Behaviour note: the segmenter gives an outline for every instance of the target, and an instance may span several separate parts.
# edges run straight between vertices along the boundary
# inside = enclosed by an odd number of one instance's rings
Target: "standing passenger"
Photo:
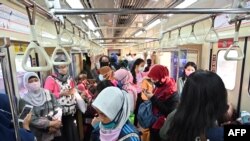
[[[127,70],[123,69],[120,69],[116,71],[114,76],[115,78],[118,82],[118,87],[123,90],[125,90],[129,95],[129,101],[131,108],[131,113],[133,113],[135,108],[137,97],[137,92],[135,88],[132,84],[133,82],[132,83],[133,78],[131,73]]]
[[[109,80],[114,84],[112,85],[117,86],[117,80],[115,80],[114,76],[114,72],[109,66],[105,66],[103,67],[102,67],[98,70],[100,74],[99,77],[99,78],[101,81],[104,80]]]
[[[142,103],[141,93],[142,91],[141,85],[143,78],[143,77],[147,74],[143,72],[144,70],[145,61],[143,59],[139,58],[137,59],[136,59],[131,70],[131,71],[133,78],[133,83],[137,91],[138,96],[137,97],[136,107],[134,112],[135,114],[135,120],[134,125],[137,126],[137,116],[138,110],[140,103]]]
[[[189,75],[197,70],[197,65],[193,62],[188,62],[184,67],[182,78],[181,76],[178,80],[177,87],[179,96],[180,95],[181,95],[182,90],[185,83],[187,79],[187,78]]]
[[[92,124],[95,128],[93,134],[93,141],[116,141],[120,140],[129,141],[140,141],[139,133],[138,132],[136,128],[129,122],[130,108],[130,107],[127,96],[128,94],[124,91],[123,91],[116,87],[109,87],[105,89],[104,89],[97,97],[93,103],[92,105],[96,110],[98,114],[98,117],[93,120]]]
[[[54,67],[54,70],[55,74],[51,74],[53,75],[47,77],[44,88],[50,90],[55,96],[62,107],[63,111],[62,122],[63,127],[62,128],[62,139],[65,141],[78,141],[79,137],[77,133],[77,129],[75,123],[75,118],[74,116],[76,112],[76,105],[78,104],[79,109],[84,113],[86,110],[86,106],[84,101],[79,94],[75,88],[74,82],[72,78],[70,77],[68,68],[69,69],[68,65],[59,65]],[[55,59],[55,61],[60,62],[65,62],[66,60],[63,56],[59,56],[59,57]]]
[[[153,93],[148,92],[147,90],[143,90],[143,93],[149,98],[152,103],[153,115],[157,117],[157,119],[155,123],[150,127],[150,140],[152,141],[156,140],[158,141],[160,140],[159,131],[163,124],[165,119],[168,115],[170,113],[176,108],[179,101],[179,97],[176,91],[176,86],[175,82],[173,78],[170,78],[168,69],[164,66],[160,65],[154,65],[151,69],[148,75],[148,76],[154,84],[155,86],[155,90],[154,88]]]
[[[227,92],[224,84],[221,78],[215,73],[208,71],[204,71],[200,70],[193,73],[187,80],[184,86],[182,94],[180,103],[176,111],[172,112],[167,119],[161,129],[160,136],[165,141],[193,141],[196,139],[214,141],[223,141],[224,132],[222,127],[218,127],[217,120],[221,117],[226,113],[228,108],[227,99]]]

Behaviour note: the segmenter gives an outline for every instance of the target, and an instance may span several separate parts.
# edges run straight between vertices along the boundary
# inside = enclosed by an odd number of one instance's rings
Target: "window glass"
[[[217,74],[221,77],[224,83],[226,88],[230,90],[233,90],[235,86],[236,77],[237,65],[237,61],[228,61],[224,59],[224,55],[226,51],[227,50],[222,50],[218,52],[217,67],[217,71],[216,69]],[[228,56],[231,57],[237,57],[238,55],[238,54],[236,50],[233,50],[229,52]]]
[[[28,92],[27,91],[24,86],[23,81],[23,77],[26,71],[23,69],[22,64],[22,60],[24,55],[16,55],[15,61],[16,65],[16,70],[17,74],[16,72],[17,78],[19,93],[19,95],[22,97],[24,93]],[[31,60],[32,59],[28,58],[27,63],[26,65],[30,67],[31,65]]]

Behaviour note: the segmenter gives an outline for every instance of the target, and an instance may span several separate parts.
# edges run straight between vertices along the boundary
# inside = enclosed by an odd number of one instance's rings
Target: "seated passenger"
[[[197,70],[197,65],[193,62],[188,62],[184,67],[184,68],[183,72],[182,77],[178,78],[177,85],[178,93],[181,97],[181,93],[184,85],[189,75]]]
[[[224,133],[223,128],[218,126],[217,123],[218,118],[222,117],[226,113],[228,108],[227,99],[227,92],[224,84],[221,78],[215,73],[209,71],[205,71],[199,70],[190,75],[185,84],[183,90],[180,103],[176,111],[172,112],[167,118],[164,125],[161,129],[160,134],[161,138],[165,141],[193,141],[197,138],[200,138],[200,140],[204,140],[209,139],[209,141],[224,141],[223,137]]]
[[[60,128],[61,126],[61,122],[62,110],[59,103],[57,102],[55,97],[49,91],[42,88],[41,87],[40,80],[37,74],[33,72],[26,72],[23,78],[23,83],[25,87],[28,91],[24,96],[22,100],[19,102],[21,110],[25,105],[25,104],[32,105],[33,107],[31,124],[30,126],[31,130],[35,135],[38,141],[49,141],[55,139],[56,141],[56,137],[61,136]]]
[[[150,81],[154,84],[155,88],[152,93],[147,90],[144,89],[143,92],[152,103],[153,115],[158,119],[151,125],[150,130],[150,139],[151,141],[156,140],[160,140],[159,131],[163,124],[165,119],[168,115],[170,113],[176,108],[179,101],[179,96],[176,91],[176,84],[173,78],[170,77],[169,74],[167,67],[160,65],[154,65],[149,72],[148,77],[152,80]]]
[[[15,135],[15,131],[14,126],[12,122],[12,115],[9,100],[8,96],[5,94],[0,94],[0,140],[5,141],[16,141]],[[18,129],[21,141],[33,141],[35,140],[34,136],[30,130],[29,126],[31,118],[31,114],[28,114],[23,123],[23,128]]]
[[[109,87],[105,89],[104,89],[97,97],[93,103],[92,105],[96,110],[98,114],[98,117],[93,120],[92,124],[95,128],[93,132],[92,137],[93,141],[117,141],[121,139],[121,140],[128,141],[140,141],[140,139],[139,134],[137,130],[129,121],[130,110],[130,106],[128,102],[128,99],[126,95],[129,95],[124,91],[120,90],[119,88],[113,87]]]
[[[117,80],[115,80],[114,76],[114,72],[109,66],[106,66],[102,67],[98,70],[100,74],[99,77],[100,81],[105,80],[109,80],[114,84],[112,85],[117,86]]]

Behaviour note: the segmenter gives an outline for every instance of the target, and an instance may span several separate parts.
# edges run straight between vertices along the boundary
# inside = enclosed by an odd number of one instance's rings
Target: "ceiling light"
[[[160,23],[162,22],[160,21],[162,20],[158,19],[156,20],[150,24],[144,29],[149,30],[154,27]]]
[[[41,33],[42,37],[53,39],[57,39],[55,38],[57,37],[47,32],[42,31],[42,35]]]
[[[93,31],[96,29],[96,28],[93,22],[91,21],[93,20],[88,19],[86,20],[88,21],[84,20],[83,21],[88,28]]]
[[[97,31],[98,32],[94,32],[94,35],[98,38],[102,37],[101,36],[99,32]]]
[[[143,33],[144,32],[140,30],[140,31],[135,34],[136,38],[137,37]]]
[[[69,5],[71,8],[84,8],[81,2],[79,1],[81,0],[66,0],[66,1]]]
[[[185,1],[176,6],[175,8],[184,8],[188,7],[194,3],[198,1],[196,0],[185,0]]]

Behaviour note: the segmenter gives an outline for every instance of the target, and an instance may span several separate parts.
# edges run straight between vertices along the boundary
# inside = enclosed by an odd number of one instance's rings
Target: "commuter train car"
[[[171,77],[177,80],[183,72],[184,66],[188,61],[192,61],[196,63],[199,69],[208,70],[215,72],[221,77],[226,87],[228,94],[228,100],[237,110],[238,114],[242,111],[250,111],[250,50],[248,46],[250,41],[250,24],[249,19],[250,1],[246,0],[104,0],[10,0],[1,0],[0,3],[0,54],[1,61],[0,72],[0,93],[7,93],[10,95],[13,110],[14,118],[18,118],[17,111],[14,109],[18,106],[12,102],[14,97],[21,98],[27,91],[23,83],[24,72],[33,71],[37,72],[43,84],[46,78],[53,70],[52,68],[58,63],[54,61],[55,57],[60,54],[66,56],[68,65],[70,63],[70,75],[75,78],[82,72],[86,62],[92,61],[90,67],[97,67],[100,56],[105,55],[117,54],[120,60],[125,59],[131,61],[137,58],[141,58],[145,60],[151,58],[155,64],[161,64],[167,66],[170,72]],[[84,139],[83,125],[78,124],[78,129],[80,134],[80,141]],[[77,124],[82,122],[82,115],[79,115]]]

